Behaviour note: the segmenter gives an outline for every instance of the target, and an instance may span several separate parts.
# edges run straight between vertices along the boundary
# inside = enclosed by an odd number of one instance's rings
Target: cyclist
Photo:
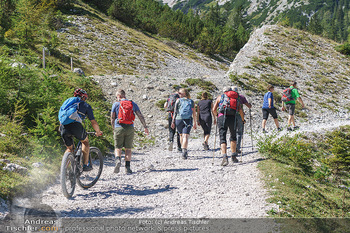
[[[81,121],[75,121],[66,125],[60,124],[60,130],[62,138],[67,148],[65,152],[69,152],[73,153],[73,140],[72,136],[73,136],[82,142],[83,164],[84,162],[83,171],[89,171],[93,168],[88,164],[90,148],[87,134],[81,122],[86,116],[87,116],[91,122],[93,128],[96,132],[96,136],[100,136],[103,134],[99,127],[97,122],[94,117],[92,108],[89,104],[85,102],[88,98],[88,95],[86,91],[80,88],[79,88],[74,91],[74,97],[79,97],[80,101],[77,106],[78,114],[81,120]]]

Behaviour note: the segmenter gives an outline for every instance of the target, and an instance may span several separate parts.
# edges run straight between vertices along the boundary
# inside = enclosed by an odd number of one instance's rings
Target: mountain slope
[[[154,72],[159,68],[168,66],[174,60],[185,60],[200,63],[205,67],[212,69],[218,69],[227,68],[225,64],[217,62],[178,43],[161,38],[155,38],[133,29],[129,28],[117,21],[112,20],[100,12],[93,9],[86,4],[82,3],[77,3],[74,8],[74,14],[67,16],[69,21],[65,26],[59,30],[59,37],[62,44],[57,48],[65,55],[74,57],[86,72],[88,74],[109,74],[116,73],[121,74],[146,75]]]
[[[316,120],[327,116],[340,117],[344,117],[349,110],[349,99],[344,91],[350,87],[350,59],[336,51],[335,48],[338,44],[333,41],[322,38],[299,30],[277,26],[264,26],[253,33],[249,41],[241,50],[230,67],[228,75],[245,90],[250,95],[255,96],[254,92],[259,92],[258,96],[254,98],[258,101],[266,91],[267,84],[272,84],[276,86],[276,97],[277,105],[279,104],[280,94],[285,87],[289,85],[289,80],[294,80],[298,82],[298,86],[307,109],[300,116],[307,120]]]
[[[348,29],[350,25],[350,19],[348,15],[350,10],[350,2],[345,0],[338,1],[334,0],[319,0],[315,1],[293,0],[266,0],[260,1],[256,0],[246,1],[241,1],[197,0],[180,0],[178,1],[163,1],[164,3],[168,2],[175,9],[179,9],[187,13],[189,9],[194,9],[202,14],[208,11],[209,7],[219,4],[221,8],[222,17],[224,21],[230,21],[229,19],[237,8],[242,8],[246,21],[250,23],[251,28],[258,27],[268,24],[273,24],[280,23],[300,29],[306,29],[312,32],[341,42],[348,39]]]

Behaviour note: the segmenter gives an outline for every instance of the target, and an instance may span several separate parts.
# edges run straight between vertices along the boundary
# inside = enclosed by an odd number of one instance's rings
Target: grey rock
[[[3,167],[3,170],[12,172],[16,172],[22,174],[27,174],[28,170],[28,169],[19,165],[12,163],[8,163],[6,167]]]
[[[35,162],[37,163],[33,163],[32,166],[36,168],[39,168],[45,165],[40,162]]]
[[[85,76],[85,75],[84,71],[80,68],[74,68],[73,72],[81,76]]]

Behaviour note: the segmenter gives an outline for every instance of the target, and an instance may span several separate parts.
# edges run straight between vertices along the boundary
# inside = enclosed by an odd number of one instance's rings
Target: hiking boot
[[[204,150],[206,150],[206,143],[204,143],[206,142],[202,143]]]
[[[114,173],[119,173],[120,171],[121,163],[121,159],[120,158],[116,160],[119,160],[117,161],[115,166]]]
[[[227,154],[223,155],[223,159],[221,165],[222,166],[227,166],[229,163],[227,155],[225,155]]]
[[[188,157],[188,153],[187,150],[185,151],[183,151],[182,156],[182,157],[185,161]]]
[[[177,150],[178,152],[182,153],[182,148],[179,147]]]
[[[299,129],[299,126],[295,126],[294,125],[293,130],[295,130]]]
[[[269,133],[264,129],[263,129],[263,133]]]
[[[171,151],[173,150],[173,142],[169,142],[169,145],[168,150]]]
[[[276,129],[279,131],[282,131],[282,128],[280,127]]]
[[[126,174],[132,174],[132,169],[131,171],[130,167],[126,167]]]
[[[238,163],[239,161],[236,156],[237,156],[237,153],[233,153],[232,152],[231,157],[233,163]]]
[[[241,154],[241,150],[240,149],[236,149],[237,154]]]
[[[93,169],[91,165],[85,165],[84,163],[83,167],[83,171],[91,171]]]
[[[288,126],[287,131],[293,131],[293,130],[290,126],[289,128]]]
[[[210,149],[208,143],[206,146],[206,150],[209,150]]]

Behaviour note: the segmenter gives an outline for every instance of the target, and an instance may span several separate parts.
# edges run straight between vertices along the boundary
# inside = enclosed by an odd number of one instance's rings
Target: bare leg
[[[227,147],[226,143],[222,143],[221,146],[221,153],[222,155],[227,153]]]
[[[122,151],[121,147],[119,150],[119,148],[115,148],[114,154],[115,154],[116,159],[121,159]]]
[[[210,136],[209,134],[207,135],[205,135],[204,138],[205,143],[208,145],[208,141]]]
[[[265,119],[263,119],[262,124],[262,128],[265,129],[267,120]]]
[[[125,151],[125,161],[131,161],[131,158],[132,150],[128,148],[126,148]]]
[[[87,165],[89,160],[89,152],[90,150],[88,138],[87,136],[86,139],[80,142],[82,142],[82,149],[83,157],[84,165]]]
[[[188,146],[189,134],[182,134],[182,147],[183,149],[187,149]]]
[[[275,119],[274,120],[275,124],[278,129],[279,127],[279,123],[277,118]]]
[[[236,141],[231,141],[230,144],[231,148],[231,152],[234,153],[236,153],[236,149],[237,143]]]

